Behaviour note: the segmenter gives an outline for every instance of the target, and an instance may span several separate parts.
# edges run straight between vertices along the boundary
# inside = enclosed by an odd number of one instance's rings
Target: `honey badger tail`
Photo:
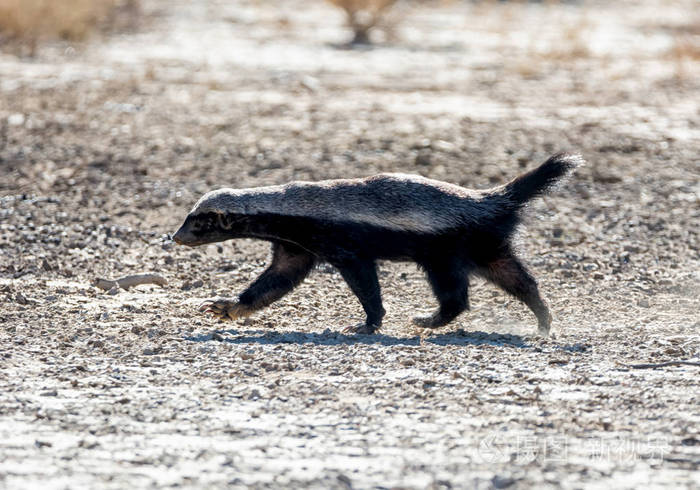
[[[584,162],[580,155],[565,153],[558,153],[550,157],[550,158],[537,168],[523,174],[504,186],[503,193],[511,202],[519,206],[524,204],[535,197],[543,194],[563,177],[577,167],[583,164]]]

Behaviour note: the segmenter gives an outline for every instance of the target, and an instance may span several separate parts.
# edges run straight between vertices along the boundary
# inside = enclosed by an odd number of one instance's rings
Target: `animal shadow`
[[[517,335],[458,330],[450,332],[425,336],[400,337],[378,333],[370,335],[356,334],[346,334],[327,329],[322,332],[280,331],[255,329],[250,330],[226,329],[224,330],[215,330],[209,333],[186,337],[185,340],[196,342],[205,342],[216,341],[233,344],[249,344],[253,343],[262,345],[293,344],[331,345],[346,344],[350,345],[359,344],[378,344],[386,346],[398,345],[409,346],[417,346],[423,344],[466,346],[492,345],[496,346],[529,349],[537,346],[537,341]]]

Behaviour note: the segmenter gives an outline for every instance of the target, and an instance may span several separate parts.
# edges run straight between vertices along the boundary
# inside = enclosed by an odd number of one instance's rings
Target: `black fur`
[[[323,219],[312,216],[295,216],[285,212],[248,214],[219,212],[198,212],[197,206],[174,236],[176,242],[192,246],[235,238],[256,238],[273,242],[273,259],[267,270],[236,299],[219,299],[205,302],[203,309],[225,318],[239,318],[268,305],[280,298],[301,282],[317,262],[327,262],[336,267],[364,308],[367,317],[364,325],[356,331],[372,333],[380,326],[384,314],[376,268],[376,260],[396,260],[415,261],[425,270],[433,291],[439,302],[439,309],[431,315],[413,320],[420,326],[434,328],[447,324],[468,308],[469,275],[477,274],[496,284],[525,303],[538,317],[540,334],[548,334],[551,318],[547,305],[539,294],[536,281],[514,254],[509,240],[520,220],[520,210],[527,201],[544,192],[581,161],[578,157],[558,153],[538,168],[523,175],[503,186],[476,194],[474,219],[463,219],[433,232],[395,229],[353,220]],[[430,192],[435,192],[436,187],[430,185]]]
[[[521,205],[539,195],[543,194],[553,186],[563,177],[581,163],[580,157],[569,155],[565,153],[559,153],[552,156],[539,167],[520,176],[504,186],[504,192],[515,203]]]

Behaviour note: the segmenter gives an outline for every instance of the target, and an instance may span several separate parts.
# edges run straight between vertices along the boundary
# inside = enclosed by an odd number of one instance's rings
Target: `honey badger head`
[[[219,203],[220,198],[219,195],[221,191],[214,191],[204,195],[187,216],[184,222],[172,237],[176,243],[193,247],[205,244],[223,241],[231,238],[231,231],[235,224],[231,214],[225,214]]]
[[[188,215],[184,222],[172,237],[175,242],[182,245],[195,246],[226,240],[230,237],[220,225],[221,215],[213,212],[194,215]]]

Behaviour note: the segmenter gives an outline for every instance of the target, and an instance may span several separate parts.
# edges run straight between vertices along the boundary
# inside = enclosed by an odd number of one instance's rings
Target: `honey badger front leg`
[[[206,300],[200,306],[200,311],[210,313],[221,319],[230,320],[247,317],[255,311],[265,307],[281,298],[295,287],[309,274],[315,263],[314,255],[295,245],[287,243],[274,243],[272,247],[272,261],[265,271],[244,291],[239,295],[237,299],[221,297]]]
[[[366,320],[364,324],[348,327],[343,330],[346,333],[352,333],[373,334],[381,325],[385,312],[382,304],[380,288],[377,275],[376,265],[373,260],[354,259],[356,260],[347,260],[333,263],[339,271],[346,282],[352,291],[357,297],[361,304],[366,314]]]

